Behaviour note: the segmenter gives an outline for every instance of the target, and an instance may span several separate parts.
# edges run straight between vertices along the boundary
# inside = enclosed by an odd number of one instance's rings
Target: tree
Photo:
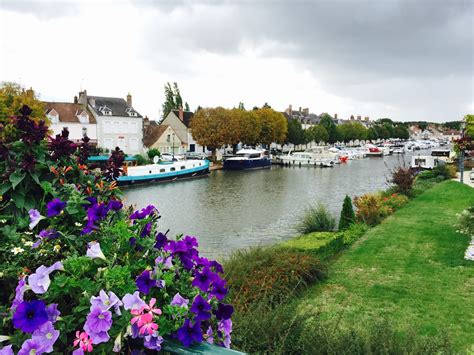
[[[5,122],[8,117],[18,115],[20,108],[24,105],[29,106],[32,111],[30,116],[38,120],[43,120],[48,121],[45,115],[44,105],[37,97],[35,93],[32,89],[26,90],[19,84],[14,82],[2,82],[0,85],[0,123]]]
[[[288,132],[286,141],[287,143],[291,143],[295,145],[303,144],[305,131],[303,129],[301,124],[299,120],[295,119],[289,119],[288,122]]]
[[[243,102],[239,102],[238,107],[238,109],[243,110],[245,110],[245,107]]]
[[[164,86],[165,96],[165,101],[162,106],[163,118],[166,118],[169,113],[173,110],[177,110],[183,107],[183,102],[178,85],[175,81],[172,86],[168,81]],[[189,105],[185,102],[185,107],[188,112],[189,110]]]
[[[377,131],[374,127],[370,127],[367,132],[367,135],[366,139],[371,141],[375,141],[376,140],[379,138],[378,135]]]
[[[325,143],[329,140],[329,135],[326,129],[320,124],[310,127],[305,131],[309,132],[311,138],[309,142],[313,141],[317,143],[323,142]]]
[[[472,139],[474,139],[474,114],[468,114],[464,117],[466,124],[466,135],[467,135]]]
[[[153,158],[156,156],[160,157],[161,155],[160,151],[156,148],[152,148],[148,150],[147,154],[150,161],[153,161]]]
[[[339,222],[339,230],[343,230],[348,228],[351,224],[355,223],[355,215],[351,199],[348,195],[346,195],[344,200]]]
[[[328,142],[332,144],[339,140],[342,140],[340,136],[342,135],[337,132],[336,126],[337,127],[333,119],[329,114],[325,113],[321,116],[320,124],[325,128],[328,133]]]
[[[404,125],[400,124],[394,127],[394,138],[404,139],[408,139],[409,137],[409,132],[407,128]]]
[[[241,132],[240,140],[243,144],[248,145],[254,146],[258,144],[261,131],[261,127],[259,119],[255,111],[251,110],[252,111],[241,110],[240,123]]]
[[[255,110],[255,112],[258,118],[261,129],[259,140],[260,143],[264,144],[269,145],[274,142],[279,143],[283,143],[286,138],[288,130],[288,124],[286,119],[284,115],[269,108],[262,108]]]
[[[339,126],[343,137],[344,142],[347,142],[355,140],[365,140],[367,137],[367,130],[365,126],[359,122],[348,122]]]
[[[197,141],[197,143],[208,148],[212,153],[212,160],[216,162],[216,150],[226,143],[225,138],[224,128],[228,122],[227,123],[228,114],[227,110],[221,107],[216,108],[204,108],[196,112],[196,113],[190,122],[190,127],[193,138]]]
[[[185,105],[184,110],[186,111],[190,111],[190,108],[187,102],[185,102]]]

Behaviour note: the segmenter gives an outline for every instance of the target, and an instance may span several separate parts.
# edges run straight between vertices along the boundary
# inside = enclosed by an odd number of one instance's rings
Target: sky
[[[192,108],[221,106],[231,108],[243,102],[247,109],[267,103],[282,112],[291,104],[294,109],[309,107],[310,112],[337,114],[340,119],[359,115],[373,119],[389,117],[397,121],[425,120],[439,122],[458,120],[468,113],[474,113],[474,0],[350,0],[300,1],[296,0],[188,1],[180,0],[48,1],[0,0],[0,81],[14,81],[33,88],[44,101],[71,102],[82,88],[90,95],[124,97],[131,92],[134,109],[154,120],[160,118],[165,82],[177,82],[183,98]]]

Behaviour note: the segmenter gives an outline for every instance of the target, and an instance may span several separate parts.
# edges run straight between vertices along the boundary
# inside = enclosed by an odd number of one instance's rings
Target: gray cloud
[[[0,0],[0,9],[26,14],[31,14],[42,20],[49,20],[62,17],[73,15],[77,12],[79,8],[78,4],[68,0],[45,1],[39,0]]]

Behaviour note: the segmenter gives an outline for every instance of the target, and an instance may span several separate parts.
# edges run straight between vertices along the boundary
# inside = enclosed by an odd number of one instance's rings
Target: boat
[[[446,163],[442,160],[441,160],[436,157],[425,155],[427,156],[418,155],[416,156],[412,156],[411,161],[410,167],[413,169],[417,169],[430,170],[441,164],[445,164]]]
[[[290,166],[292,165],[303,166],[326,167],[333,167],[336,162],[339,162],[339,157],[338,153],[331,152],[329,147],[325,146],[317,146],[308,149],[303,152],[297,152],[291,153],[291,151],[286,155],[280,156],[279,159],[282,164]]]
[[[366,149],[367,149],[365,153],[367,157],[381,157],[384,155],[384,151],[380,148],[374,145],[370,144],[366,144]]]
[[[453,163],[456,157],[456,153],[453,151],[449,149],[433,149],[431,152],[431,156],[436,157],[440,160],[442,160],[446,163]]]
[[[191,178],[203,176],[209,173],[209,160],[184,160],[186,161],[162,162],[152,164],[137,166],[124,166],[123,169],[125,174],[118,177],[117,182],[118,186],[127,186],[148,183],[157,183],[170,181],[174,181],[180,179]]]
[[[223,168],[225,170],[246,170],[267,168],[271,168],[271,159],[268,150],[252,149],[245,148],[238,151],[236,155],[225,160],[224,159]]]

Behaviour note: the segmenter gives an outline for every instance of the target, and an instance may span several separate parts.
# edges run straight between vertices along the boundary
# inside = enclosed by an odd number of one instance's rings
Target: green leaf
[[[47,181],[45,181],[40,184],[45,193],[51,193],[53,192],[53,188],[51,182]]]
[[[22,191],[21,193],[16,193],[16,194],[12,196],[14,202],[17,208],[22,209],[24,208],[25,202],[25,196]]]
[[[0,195],[2,195],[6,193],[11,187],[11,185],[9,184],[4,184],[0,185]]]
[[[41,183],[40,183],[38,175],[35,173],[30,172],[30,175],[35,182],[39,185],[41,185]]]
[[[10,175],[9,179],[12,184],[13,189],[15,189],[18,184],[25,178],[26,174],[19,171],[15,171],[14,173]]]
[[[73,206],[67,206],[66,209],[67,212],[71,215],[77,214],[79,211]]]

